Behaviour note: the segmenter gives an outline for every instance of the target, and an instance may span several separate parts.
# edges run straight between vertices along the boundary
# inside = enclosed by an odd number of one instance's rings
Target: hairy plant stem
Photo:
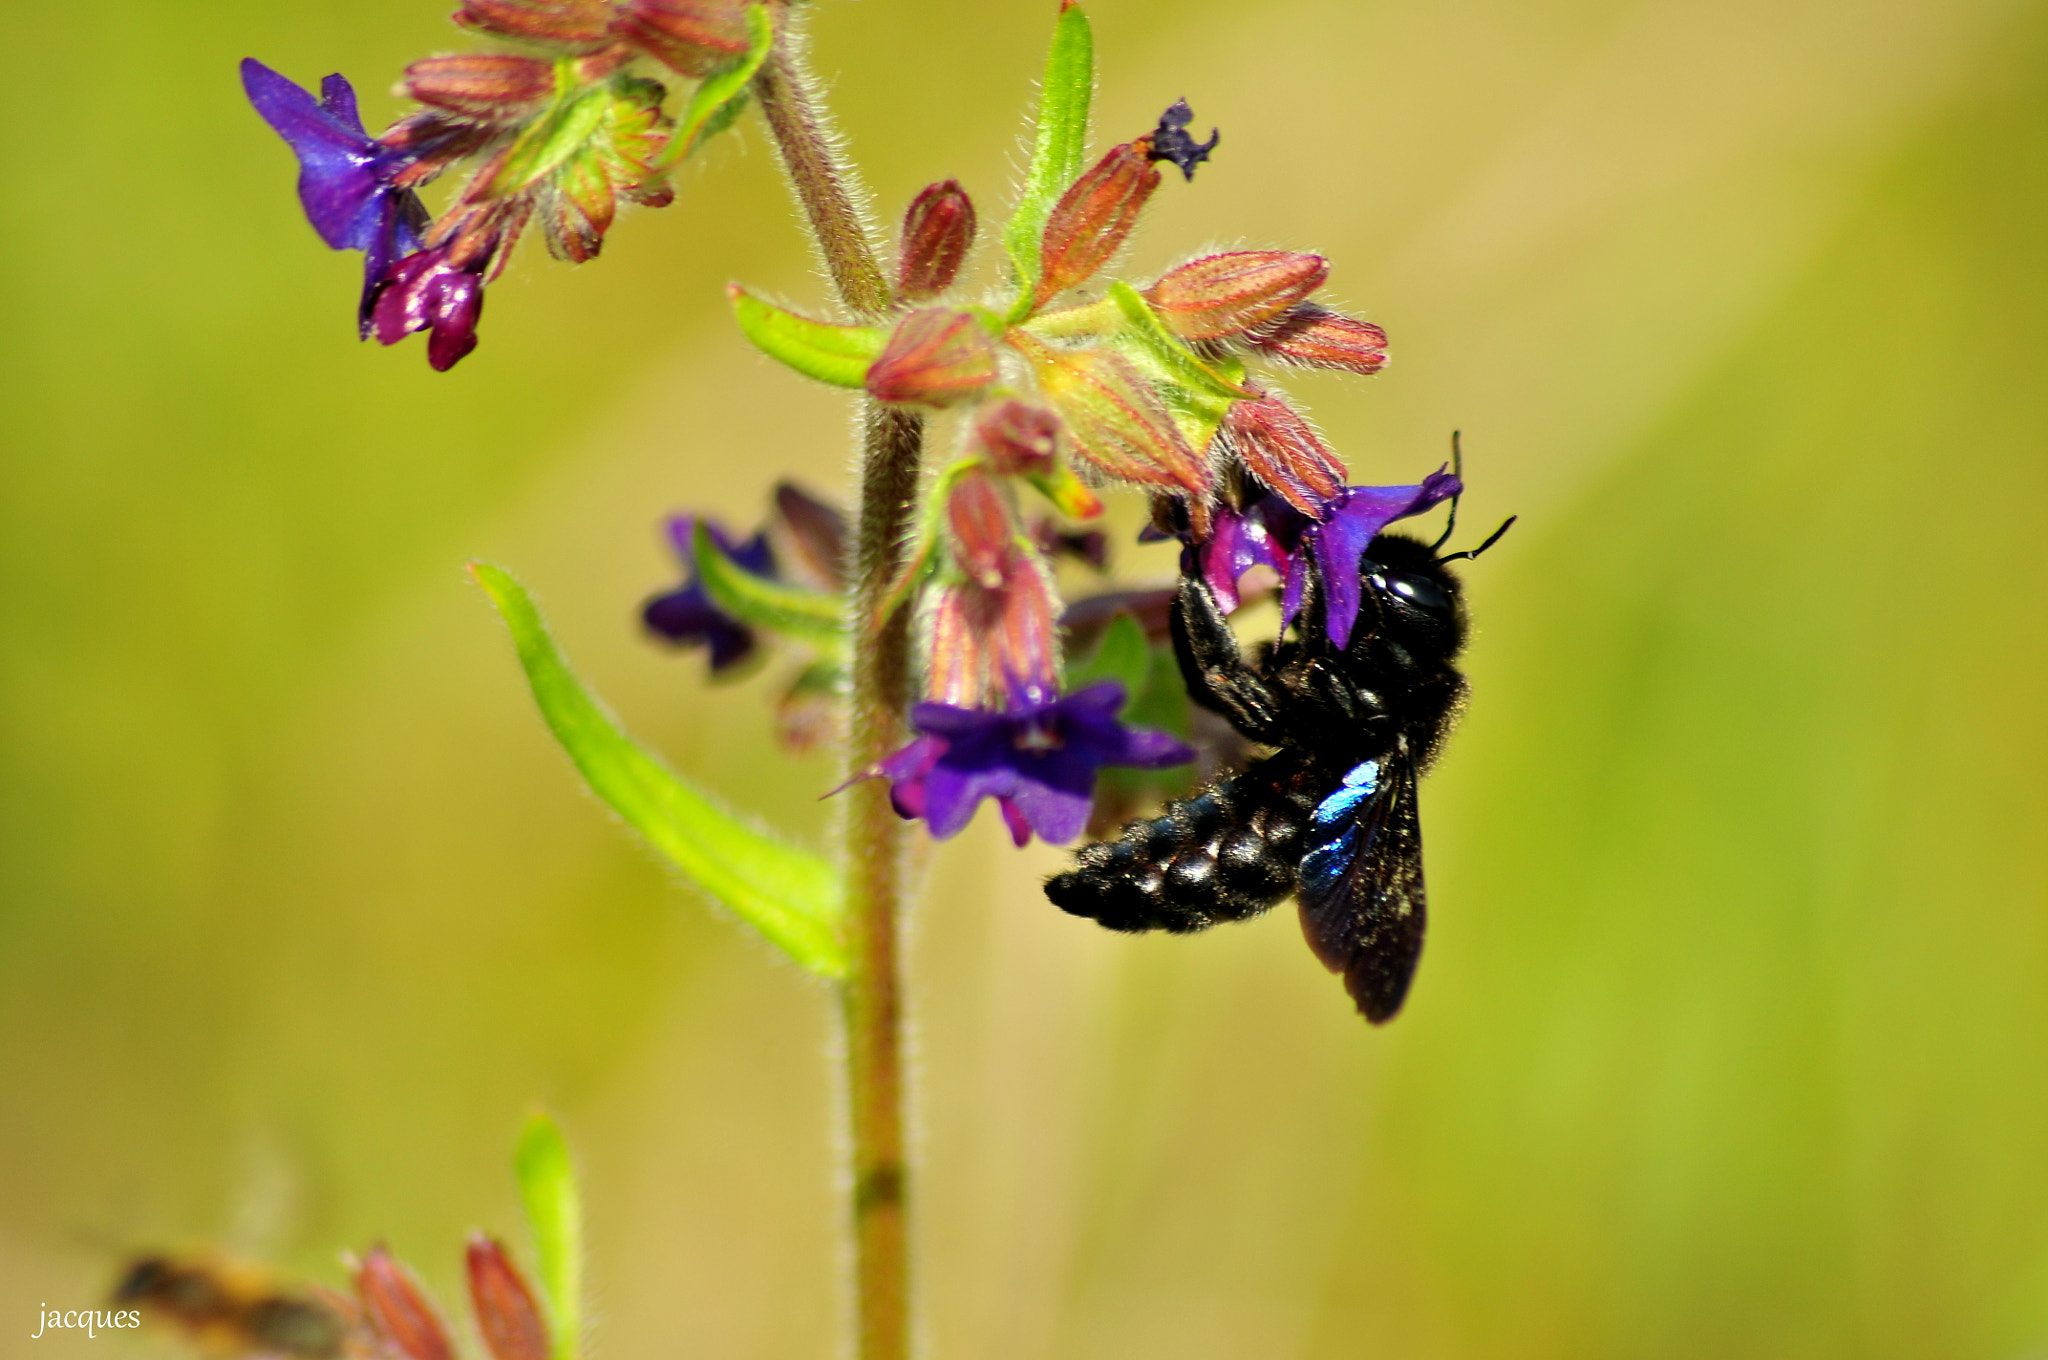
[[[910,1344],[905,1097],[899,919],[904,897],[904,828],[881,781],[865,780],[850,787],[844,831],[850,969],[841,987],[849,1123],[851,1222],[855,1255],[856,1354],[859,1360],[907,1360]],[[869,628],[899,572],[913,521],[923,439],[921,416],[870,402],[863,413],[853,569],[846,626],[852,639],[847,773],[863,772],[904,742],[910,667],[908,613],[899,609],[878,636]],[[849,170],[842,167],[790,39],[782,34],[756,80],[756,91],[794,192],[844,306],[865,320],[883,314],[894,300],[859,208]]]

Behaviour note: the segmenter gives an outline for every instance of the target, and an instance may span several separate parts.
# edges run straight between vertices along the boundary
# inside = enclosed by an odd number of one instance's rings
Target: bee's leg
[[[1280,744],[1279,697],[1263,676],[1245,661],[1236,638],[1213,591],[1198,573],[1183,576],[1171,618],[1171,630],[1175,653],[1191,699],[1227,718],[1239,732],[1253,741]]]

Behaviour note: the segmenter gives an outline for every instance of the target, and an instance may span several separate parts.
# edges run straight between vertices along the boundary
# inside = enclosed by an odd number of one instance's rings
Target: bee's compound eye
[[[1435,611],[1449,609],[1450,598],[1437,583],[1425,577],[1396,575],[1384,578],[1376,576],[1371,580],[1375,588],[1386,590],[1398,597],[1422,609]]]

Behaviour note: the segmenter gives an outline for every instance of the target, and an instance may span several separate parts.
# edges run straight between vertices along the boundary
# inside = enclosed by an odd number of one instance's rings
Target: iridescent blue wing
[[[1298,894],[1303,931],[1313,952],[1331,971],[1343,974],[1347,990],[1364,1016],[1377,1025],[1391,1018],[1401,1007],[1421,951],[1426,915],[1416,773],[1412,759],[1400,752],[1355,766],[1338,789],[1317,806],[1308,835],[1309,849],[1300,866]]]

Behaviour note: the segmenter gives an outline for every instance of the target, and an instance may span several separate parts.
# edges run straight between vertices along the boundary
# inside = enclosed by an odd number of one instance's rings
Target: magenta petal
[[[1032,833],[1032,826],[1015,800],[1009,797],[997,798],[999,809],[1016,847],[1021,848],[1028,844]]]

